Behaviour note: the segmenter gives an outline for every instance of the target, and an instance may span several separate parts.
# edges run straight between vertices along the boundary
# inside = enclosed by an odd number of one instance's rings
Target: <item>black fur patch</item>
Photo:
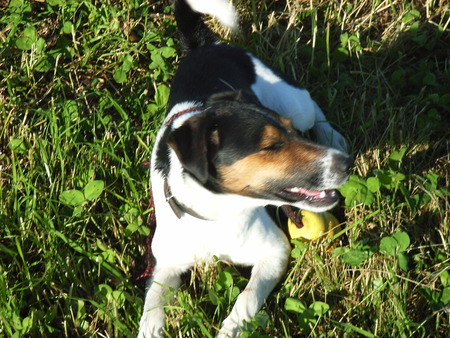
[[[186,101],[206,102],[212,95],[219,93],[233,91],[251,92],[251,85],[255,82],[256,77],[252,61],[244,50],[231,46],[222,44],[215,44],[202,47],[191,52],[181,63],[173,81],[169,101],[169,111],[175,104]]]

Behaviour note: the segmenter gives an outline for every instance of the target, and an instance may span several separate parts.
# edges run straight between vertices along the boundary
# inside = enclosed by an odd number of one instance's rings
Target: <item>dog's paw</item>
[[[329,146],[342,151],[345,153],[349,153],[350,147],[347,141],[340,133],[335,130],[333,130],[328,136]]]
[[[156,338],[163,337],[162,329],[157,329],[150,327],[144,325],[144,326],[141,325],[139,330],[138,337],[139,338]]]
[[[216,338],[229,338],[240,337],[241,335],[239,330],[230,330],[232,331],[222,328],[221,328],[219,332],[216,336]]]
[[[164,311],[157,311],[160,309],[155,309],[152,311],[145,311],[141,319],[139,329],[138,338],[152,338],[163,337],[164,315]]]
[[[216,338],[227,338],[240,337],[241,333],[240,328],[232,318],[228,317],[223,321],[219,332],[216,336]]]
[[[152,328],[142,327],[141,327],[138,334],[138,338],[158,338],[163,337],[162,329],[158,330],[153,330]]]
[[[316,127],[316,135],[319,143],[323,145],[328,146],[341,151],[348,154],[350,150],[350,147],[347,141],[340,133],[335,130],[331,128],[320,128],[320,125]]]

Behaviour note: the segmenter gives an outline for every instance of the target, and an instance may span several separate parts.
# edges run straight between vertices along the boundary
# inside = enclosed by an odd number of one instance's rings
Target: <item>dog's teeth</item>
[[[326,196],[326,192],[324,191],[322,191],[319,196],[321,198],[325,198]]]

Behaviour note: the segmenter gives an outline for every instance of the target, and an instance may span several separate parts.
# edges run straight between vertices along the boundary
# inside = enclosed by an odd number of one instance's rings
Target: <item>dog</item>
[[[198,263],[214,263],[214,257],[239,265],[252,267],[248,285],[237,298],[234,306],[217,333],[217,337],[239,337],[244,321],[250,321],[260,309],[274,287],[279,283],[286,271],[291,249],[289,239],[268,214],[265,207],[289,205],[314,212],[322,212],[332,208],[338,203],[338,194],[335,190],[347,180],[353,161],[346,153],[348,146],[343,136],[333,129],[309,93],[243,49],[219,42],[202,19],[202,14],[214,14],[225,26],[234,27],[237,21],[236,10],[225,0],[174,0],[174,11],[182,45],[189,53],[180,64],[172,83],[167,115],[157,135],[151,158],[151,179],[157,226],[152,243],[153,254],[156,262],[152,276],[148,280],[144,307],[139,330],[139,337],[161,337],[165,326],[164,307],[169,289],[177,289],[181,283],[181,275]],[[313,129],[319,144],[304,139],[300,133]]]

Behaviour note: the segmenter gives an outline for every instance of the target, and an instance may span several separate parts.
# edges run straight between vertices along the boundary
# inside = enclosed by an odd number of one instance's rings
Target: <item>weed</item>
[[[149,186],[148,172],[138,164],[148,159],[168,101],[170,84],[180,55],[170,6],[166,2],[69,0],[28,1],[14,0],[0,3],[0,216],[0,334],[7,336],[135,336],[143,304],[144,291],[130,283],[131,271],[142,251],[147,229]],[[342,189],[342,205],[334,211],[344,226],[332,251],[326,242],[292,242],[292,260],[285,280],[272,294],[259,314],[244,327],[243,337],[314,335],[318,336],[448,336],[450,299],[449,214],[449,118],[449,5],[442,1],[302,1],[236,0],[242,19],[241,33],[231,36],[211,20],[210,24],[226,38],[244,46],[312,91],[334,126],[348,137],[356,162],[354,174]],[[213,267],[198,267],[191,273],[191,282],[174,292],[174,302],[168,305],[167,335],[188,337],[213,336],[247,282],[246,273],[219,262]]]

